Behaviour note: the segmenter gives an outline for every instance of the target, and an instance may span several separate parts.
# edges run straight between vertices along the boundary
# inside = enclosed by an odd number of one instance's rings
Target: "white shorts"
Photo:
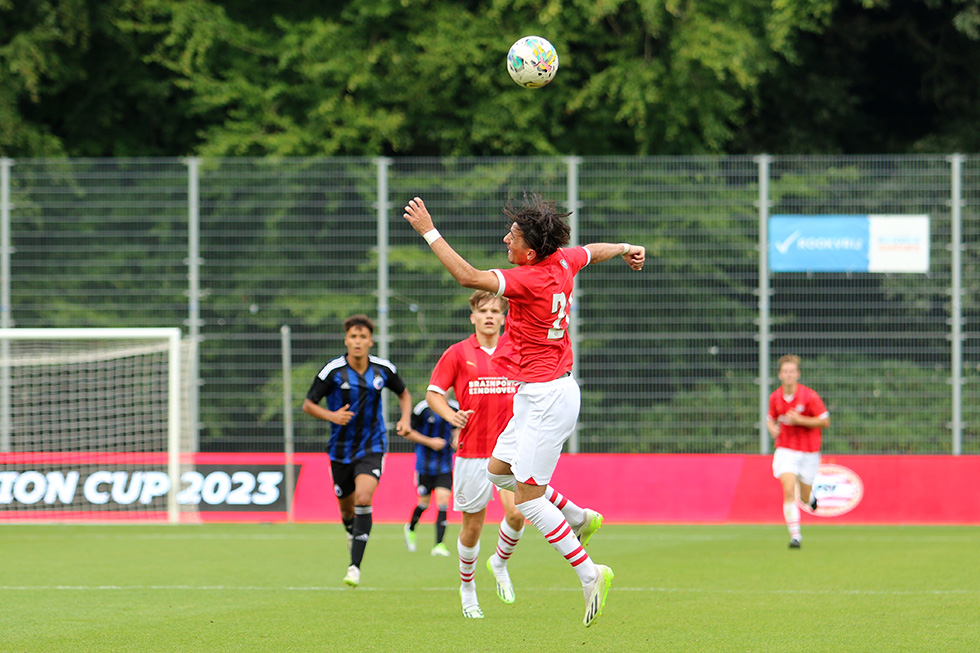
[[[549,484],[565,442],[573,433],[580,410],[581,396],[579,386],[571,376],[565,376],[548,382],[519,384],[513,405],[514,415],[499,437],[493,452],[493,457],[509,464],[517,481],[542,486]]]
[[[489,458],[466,458],[456,457],[454,463],[453,486],[453,511],[468,513],[477,513],[484,509],[492,499],[492,493],[493,485],[487,475],[487,469]]]
[[[776,479],[787,473],[795,474],[801,483],[812,486],[817,474],[821,457],[819,452],[805,452],[779,447],[774,450],[772,465],[773,475]]]

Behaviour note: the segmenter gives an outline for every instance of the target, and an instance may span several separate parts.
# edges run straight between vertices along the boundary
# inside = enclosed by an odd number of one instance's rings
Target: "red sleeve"
[[[808,407],[811,412],[811,416],[818,417],[827,411],[826,407],[822,399],[815,391],[811,391],[811,396],[808,402]]]
[[[503,296],[513,299],[528,299],[540,296],[540,281],[534,271],[534,266],[516,266],[508,269],[498,269],[503,276],[505,281]],[[572,248],[562,248],[557,255],[565,260],[573,275],[587,265],[590,259],[590,253],[586,248],[581,246]],[[529,284],[527,279],[532,280]]]
[[[584,247],[580,246],[561,250],[563,253],[566,259],[575,272],[579,271],[587,265],[590,261],[590,252]]]
[[[447,392],[452,389],[458,372],[458,357],[455,351],[455,347],[449,347],[443,354],[434,368],[430,378],[430,385],[434,385],[442,389]]]
[[[519,299],[534,296],[534,292],[530,290],[524,279],[531,266],[516,266],[516,267],[507,269],[499,269],[505,280],[505,286],[503,296],[512,299]]]
[[[775,421],[777,420],[778,416],[776,413],[775,400],[775,393],[771,393],[769,397],[769,405],[768,416]]]

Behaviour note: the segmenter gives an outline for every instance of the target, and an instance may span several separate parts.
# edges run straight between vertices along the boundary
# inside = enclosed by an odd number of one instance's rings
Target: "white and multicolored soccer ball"
[[[541,37],[532,35],[521,38],[512,45],[507,56],[507,69],[510,76],[517,84],[527,88],[540,88],[553,81],[559,66],[559,60],[557,52],[553,45],[547,40]]]

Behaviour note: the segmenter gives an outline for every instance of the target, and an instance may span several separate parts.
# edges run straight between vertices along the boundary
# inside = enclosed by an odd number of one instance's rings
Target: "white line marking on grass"
[[[18,590],[29,591],[231,591],[235,592],[246,591],[260,591],[264,592],[279,591],[420,591],[411,588],[394,589],[377,587],[371,588],[358,588],[326,586],[320,587],[316,586],[298,587],[222,586],[159,585],[108,585],[90,586],[67,585],[63,586],[0,586],[0,591],[14,591]]]
[[[8,585],[0,587],[0,591],[209,591],[314,592],[370,592],[374,591],[393,592],[458,592],[458,586],[448,587],[394,588],[380,587],[300,586],[237,586],[215,585],[195,586],[189,585]],[[652,587],[614,587],[615,592],[720,594],[785,595],[819,595],[870,596],[877,595],[900,596],[964,595],[980,595],[980,589],[890,590],[816,590],[794,589],[759,590]],[[524,591],[539,592],[559,592],[572,591],[580,593],[581,589],[577,587],[550,587],[546,588],[524,588]]]
[[[731,595],[742,594],[785,595],[890,595],[899,596],[906,595],[910,596],[925,595],[965,595],[980,594],[980,590],[965,590],[961,589],[939,590],[818,590],[792,589],[758,590],[685,588],[647,588],[613,587],[618,591],[669,593],[688,593],[727,594]]]
[[[128,540],[193,541],[307,541],[327,542],[332,541],[345,542],[343,535],[334,534],[305,534],[301,535],[291,534],[185,534],[129,534],[125,533],[107,534],[88,533],[84,534],[67,533],[62,535],[42,534],[12,537],[11,541],[22,542],[28,540],[33,540],[49,542],[58,537],[75,540],[83,539],[96,540],[111,540],[124,541]],[[402,541],[404,536],[400,533],[396,535],[376,534],[372,533],[371,540]],[[0,542],[5,539],[0,536]]]

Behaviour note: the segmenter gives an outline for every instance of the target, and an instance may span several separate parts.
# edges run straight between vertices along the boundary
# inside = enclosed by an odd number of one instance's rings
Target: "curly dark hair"
[[[353,327],[358,326],[367,328],[372,335],[374,331],[374,325],[371,319],[367,315],[361,314],[357,314],[349,317],[344,321],[343,326],[345,333]]]
[[[537,192],[530,195],[525,194],[523,204],[515,208],[509,203],[502,209],[506,217],[520,228],[527,246],[537,253],[538,260],[543,260],[568,243],[571,235],[571,228],[566,219],[572,212],[558,213],[556,202],[549,200],[544,200]]]

